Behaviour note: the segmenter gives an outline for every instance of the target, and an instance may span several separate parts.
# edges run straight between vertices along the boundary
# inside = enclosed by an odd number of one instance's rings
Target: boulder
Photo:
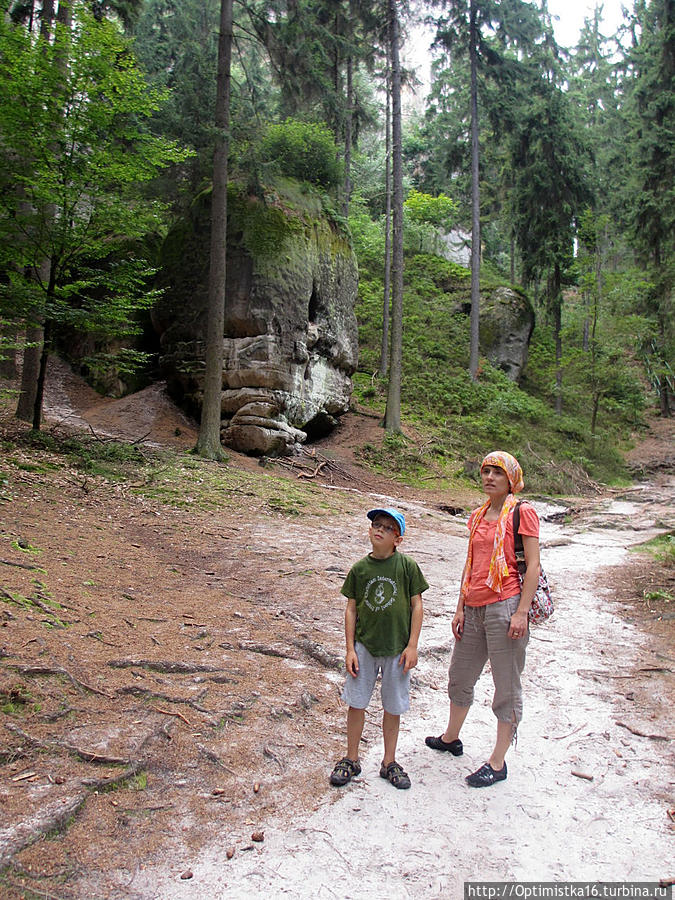
[[[528,346],[535,322],[534,311],[527,297],[522,293],[509,287],[501,286],[488,293],[481,295],[480,308],[480,344],[481,350],[493,366],[503,370],[512,381],[518,380],[527,362]]]
[[[262,198],[231,189],[228,196],[228,247],[224,341],[222,412],[222,440],[226,445],[257,456],[291,452],[309,436],[327,434],[348,408],[358,351],[357,325],[354,311],[358,282],[357,264],[347,231],[324,213],[319,196],[293,182],[280,182]],[[205,348],[204,344],[208,283],[209,225],[209,193],[196,199],[189,216],[169,233],[163,249],[164,297],[153,313],[153,323],[160,337],[162,369],[174,397],[193,414],[199,415],[202,401]]]

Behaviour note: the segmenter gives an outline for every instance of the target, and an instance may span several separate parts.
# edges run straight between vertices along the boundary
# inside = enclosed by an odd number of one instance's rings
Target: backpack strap
[[[513,510],[512,519],[515,555],[518,569],[520,575],[524,576],[527,566],[525,559],[524,548],[522,536],[519,532],[520,520],[520,509],[521,501],[518,501]]]

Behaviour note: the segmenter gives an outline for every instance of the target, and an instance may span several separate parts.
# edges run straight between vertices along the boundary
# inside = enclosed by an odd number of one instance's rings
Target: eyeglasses
[[[382,521],[376,521],[371,524],[374,529],[379,529],[389,533],[394,533],[398,534],[397,527],[393,526]]]

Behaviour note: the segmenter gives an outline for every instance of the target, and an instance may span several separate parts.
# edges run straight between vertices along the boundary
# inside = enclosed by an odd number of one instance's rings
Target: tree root
[[[83,806],[91,792],[118,786],[141,771],[144,763],[140,760],[135,760],[124,771],[109,778],[97,779],[84,779],[79,783],[88,788],[64,802],[60,799],[43,807],[27,820],[0,830],[0,870],[10,864],[13,857],[24,849],[51,832],[63,830],[68,822]]]
[[[327,650],[319,643],[306,638],[300,638],[293,641],[294,645],[305,652],[309,656],[325,667],[340,670],[343,665],[343,658]]]
[[[46,676],[57,675],[64,676],[69,679],[71,683],[81,691],[87,691],[112,699],[111,695],[106,692],[92,686],[74,676],[64,668],[59,666],[52,667],[40,666],[29,666],[17,664],[12,664],[11,667],[16,669],[20,674],[32,677],[41,675]]]
[[[251,641],[240,641],[238,644],[239,649],[264,655],[280,658],[295,658],[288,654],[285,650],[278,647],[263,644]]]
[[[83,791],[63,803],[60,799],[45,806],[28,819],[15,825],[0,829],[0,870],[11,862],[12,857],[50,832],[63,829],[68,820],[76,814],[86,801],[89,791]]]
[[[114,757],[103,755],[94,751],[90,751],[65,742],[56,740],[44,741],[28,734],[19,727],[11,723],[5,723],[5,728],[15,734],[32,747],[38,749],[48,749],[59,748],[75,754],[84,761],[98,764],[119,765],[130,765],[130,758],[118,757]]]
[[[174,697],[145,688],[133,686],[116,689],[116,693],[120,695],[129,695],[159,700],[170,703],[181,704],[187,705],[199,712],[209,714],[209,710],[206,709],[194,700],[178,697]]]
[[[107,665],[114,668],[143,668],[168,674],[176,673],[181,674],[188,674],[202,672],[220,672],[225,670],[221,667],[219,667],[203,664],[191,664],[173,661],[152,660],[140,659],[120,659],[118,660],[109,660]]]
[[[0,564],[22,568],[27,570],[40,571],[40,567],[35,565],[28,564],[19,562],[2,559],[0,559]]]
[[[633,734],[639,736],[654,740],[669,741],[672,739],[666,735],[663,735],[651,733],[647,733],[621,721],[616,720],[617,725],[625,728]]]

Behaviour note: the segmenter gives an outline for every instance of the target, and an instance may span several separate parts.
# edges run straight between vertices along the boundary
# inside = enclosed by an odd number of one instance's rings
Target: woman
[[[497,720],[496,742],[488,761],[464,780],[472,787],[489,786],[507,778],[505,755],[515,736],[522,714],[521,674],[524,667],[528,636],[528,612],[538,584],[540,563],[539,554],[539,521],[535,510],[527,503],[521,503],[519,532],[522,536],[526,570],[521,588],[515,556],[513,528],[513,510],[517,502],[515,496],[524,487],[521,467],[513,456],[503,451],[495,451],[485,457],[481,465],[481,478],[487,501],[471,513],[468,524],[470,533],[467,557],[462,576],[458,606],[452,622],[452,629],[455,641],[449,672],[450,715],[446,731],[438,737],[427,737],[425,742],[430,748],[460,756],[464,752],[459,734],[474,697],[474,687],[489,658],[495,689],[492,707]]]

